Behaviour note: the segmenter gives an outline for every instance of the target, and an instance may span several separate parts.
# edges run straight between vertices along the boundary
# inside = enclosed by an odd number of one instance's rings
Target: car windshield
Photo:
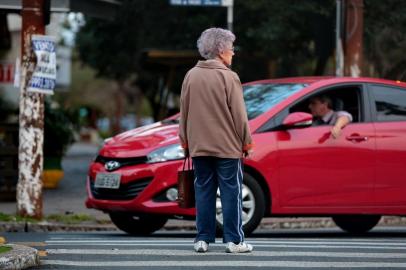
[[[254,118],[267,111],[288,97],[297,92],[301,89],[307,86],[307,84],[301,84],[295,83],[285,84],[275,83],[273,84],[256,84],[248,85],[244,86],[244,97],[248,118],[250,120]]]

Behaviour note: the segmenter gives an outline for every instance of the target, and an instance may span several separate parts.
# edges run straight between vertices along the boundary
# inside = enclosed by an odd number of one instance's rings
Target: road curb
[[[12,247],[11,251],[1,254],[0,259],[0,269],[9,270],[25,269],[31,267],[40,265],[39,255],[37,250],[33,248],[20,245],[8,244],[4,246]]]
[[[23,222],[0,222],[0,232],[43,232],[66,231],[79,231],[83,232],[96,231],[112,231],[119,230],[112,224],[105,225],[93,224],[75,224],[53,223],[43,222],[39,223]]]

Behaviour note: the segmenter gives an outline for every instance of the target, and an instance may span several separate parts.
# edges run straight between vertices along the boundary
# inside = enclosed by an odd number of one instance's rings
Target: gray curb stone
[[[7,270],[11,270],[24,269],[35,266],[38,266],[40,263],[39,255],[37,250],[33,248],[20,245],[11,244],[7,244],[4,246],[8,246],[13,247],[11,251],[1,254],[0,259],[0,269]]]
[[[26,222],[28,223],[20,222],[0,222],[0,232],[46,232],[69,231],[81,232],[100,231],[119,231],[112,223],[100,224],[95,223],[85,224],[69,224],[45,222],[34,223]],[[336,227],[331,218],[264,218],[258,228],[263,230],[282,229],[299,229],[322,228],[329,228]],[[195,221],[175,220],[170,220],[161,230],[174,231],[178,230],[185,231],[191,231],[195,230]],[[378,226],[406,226],[406,217],[384,216],[379,223]]]
[[[75,225],[59,223],[51,223],[47,222],[35,223],[26,222],[28,223],[20,222],[0,222],[0,232],[42,232],[65,231],[79,231],[83,232],[98,231],[112,231],[119,230],[112,224],[107,225],[91,224],[81,224]]]

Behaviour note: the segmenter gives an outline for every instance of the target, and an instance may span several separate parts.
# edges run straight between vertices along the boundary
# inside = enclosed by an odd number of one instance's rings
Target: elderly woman
[[[220,28],[210,28],[203,32],[197,42],[198,50],[205,61],[199,61],[186,75],[183,82],[180,101],[180,108],[181,114],[179,136],[186,153],[192,157],[195,170],[196,221],[197,233],[194,247],[196,252],[207,252],[209,243],[215,242],[216,224],[216,197],[217,189],[220,189],[223,217],[223,241],[226,245],[226,253],[252,252],[253,246],[244,242],[244,234],[242,228],[242,188],[243,172],[242,157],[248,155],[251,151],[252,144],[241,84],[238,75],[229,69],[234,55],[233,43],[235,39],[234,33]]]

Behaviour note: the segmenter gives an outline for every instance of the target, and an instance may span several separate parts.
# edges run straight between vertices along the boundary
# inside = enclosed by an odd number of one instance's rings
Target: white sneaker
[[[202,253],[207,252],[208,248],[208,243],[204,241],[198,241],[194,244],[194,248],[196,252]]]
[[[253,250],[253,246],[244,242],[240,242],[239,244],[236,244],[232,242],[228,242],[226,246],[226,252],[229,253],[248,253],[252,251]]]

